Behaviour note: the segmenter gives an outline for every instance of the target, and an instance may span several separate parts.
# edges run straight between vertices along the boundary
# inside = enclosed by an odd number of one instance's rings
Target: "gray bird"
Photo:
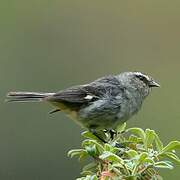
[[[160,85],[151,78],[151,77],[140,72],[125,72],[118,75],[111,75],[103,77],[92,82],[88,84],[74,86],[56,93],[50,93],[28,92],[9,92],[7,95],[7,101],[27,102],[32,101],[45,101],[50,103],[57,108],[49,113],[53,113],[59,111],[65,112],[69,116],[76,122],[81,126],[90,130],[116,129],[116,127],[126,121],[139,111],[145,98],[148,96],[152,87],[159,87]]]

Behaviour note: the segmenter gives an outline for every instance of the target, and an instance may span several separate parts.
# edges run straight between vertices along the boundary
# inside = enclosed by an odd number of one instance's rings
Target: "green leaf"
[[[136,156],[136,159],[134,161],[132,173],[132,175],[135,175],[137,173],[138,169],[142,164],[143,166],[145,162],[147,157],[148,157],[148,153],[144,152],[143,151],[140,155]]]
[[[158,152],[162,151],[163,147],[163,144],[159,137],[157,133],[154,132],[155,138],[155,140],[156,148]]]
[[[82,143],[82,147],[86,148],[84,147],[88,146],[92,146],[95,145],[98,150],[99,153],[101,154],[104,150],[103,146],[101,144],[94,140],[88,139],[86,141],[85,139]]]
[[[97,176],[95,175],[88,175],[85,177],[75,179],[77,180],[98,180]]]
[[[145,134],[146,135],[144,144],[146,151],[151,145],[152,147],[152,144],[154,140],[155,136],[154,135],[154,130],[146,129]]]
[[[148,163],[150,165],[154,165],[155,163],[153,159],[148,157],[144,160],[144,163]]]
[[[132,134],[131,134],[128,139],[129,142],[135,143],[139,144],[137,143],[142,143],[142,139]]]
[[[93,140],[95,140],[101,143],[103,142],[98,138],[99,137],[105,140],[106,140],[108,136],[107,135],[103,130],[98,130],[97,132],[96,130],[96,134],[99,136],[97,138],[97,136],[92,133],[93,132],[88,131],[82,132],[81,135],[86,138]]]
[[[82,177],[80,178],[76,178],[76,180],[84,180],[85,178],[86,177]]]
[[[79,159],[84,159],[90,156],[93,156],[92,163],[87,164],[83,169],[81,175],[85,177],[79,178],[79,180],[98,180],[96,174],[100,175],[104,168],[109,172],[113,172],[113,178],[118,180],[119,179],[141,179],[141,172],[146,174],[146,178],[150,178],[156,180],[160,180],[157,175],[157,168],[164,168],[173,169],[173,165],[170,161],[175,161],[180,163],[180,158],[176,155],[175,150],[176,149],[180,148],[180,141],[173,141],[169,143],[166,147],[163,147],[163,144],[158,136],[154,130],[146,129],[145,131],[140,128],[131,128],[125,131],[129,133],[119,134],[122,138],[117,139],[117,137],[111,141],[107,143],[103,143],[95,136],[91,132],[87,131],[81,134],[86,138],[83,142],[81,147],[85,149],[78,149],[72,150],[68,152],[68,156],[72,157],[75,156],[79,156]],[[124,131],[126,126],[124,123],[119,129],[120,132]],[[108,133],[101,132],[108,138]],[[117,146],[117,142],[123,145],[124,146]],[[168,159],[169,161],[163,161],[163,159]],[[110,177],[106,177],[107,179]]]
[[[84,131],[86,132],[82,132],[81,135],[86,138],[92,139],[93,140],[100,141],[98,137],[95,136],[95,135],[88,131]]]
[[[177,149],[180,149],[180,142],[178,141],[171,141],[169,144],[162,149],[161,153],[163,153]]]
[[[95,155],[96,157],[97,153],[96,146],[94,145],[92,146],[86,146],[85,148],[89,155],[94,157]]]
[[[84,149],[73,149],[75,150],[71,150],[68,152],[68,156],[72,158],[72,157],[76,156],[80,156],[82,154],[80,153],[85,153],[86,152],[87,153]]]
[[[131,150],[126,151],[125,153],[131,158],[135,158],[138,154],[138,152],[136,152],[136,151],[131,149]]]
[[[104,146],[104,150],[106,151],[110,151],[111,152],[113,148],[111,145],[106,143]]]
[[[156,162],[155,165],[156,168],[162,168],[173,169],[173,166],[171,162],[167,161],[158,161],[160,162]]]
[[[134,166],[134,162],[133,161],[129,161],[125,160],[125,164],[128,170],[129,169],[131,172],[133,170]]]
[[[106,143],[104,146],[104,150],[107,151],[109,151],[115,154],[115,153],[119,152],[119,148],[116,147]]]
[[[145,138],[146,136],[144,130],[143,130],[140,128],[130,128],[125,131],[130,132],[138,136],[142,139],[143,142],[145,142]]]
[[[91,176],[90,180],[98,180],[98,177],[96,175],[92,175],[94,176]]]
[[[144,152],[139,155],[139,159],[138,160],[139,164],[143,164],[148,156],[148,153]]]
[[[180,163],[180,161],[179,157],[175,154],[171,152],[167,152],[163,154],[163,156],[168,157],[168,158],[173,160],[178,163]]]
[[[90,171],[94,170],[97,166],[97,163],[96,162],[92,162],[88,164],[83,167],[83,171]]]
[[[91,171],[84,171],[80,173],[82,176],[86,176],[90,175],[91,176],[95,174]]]
[[[88,154],[86,150],[85,150],[82,152],[81,153],[79,156],[79,161],[81,161],[85,160],[88,156]]]
[[[113,162],[117,162],[123,164],[124,164],[124,160],[115,154],[112,153],[108,151],[104,151],[104,153],[98,157],[103,160],[108,160]]]
[[[116,129],[118,133],[121,133],[125,131],[126,127],[126,123],[122,123],[124,124],[118,126]]]
[[[113,166],[112,171],[118,175],[122,174],[121,173],[120,169],[115,167],[114,168]],[[109,180],[109,178],[107,179]]]
[[[124,166],[122,164],[118,163],[114,163],[110,166],[113,168],[124,168]],[[110,168],[110,170],[111,170],[111,169]]]

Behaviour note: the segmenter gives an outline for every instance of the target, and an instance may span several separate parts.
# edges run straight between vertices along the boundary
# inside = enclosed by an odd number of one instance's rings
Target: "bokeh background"
[[[129,127],[136,126],[155,129],[160,135],[164,143],[174,139],[180,139],[180,23],[180,1],[174,0],[151,0],[147,1],[141,0],[112,1],[56,0],[12,0],[1,0],[0,5],[0,94],[1,101],[0,106],[0,180],[70,180],[78,177],[81,168],[76,159],[69,159],[66,154],[69,149],[79,147],[81,139],[80,134],[82,130],[62,113],[57,113],[53,115],[48,114],[52,107],[47,104],[30,103],[26,104],[10,104],[4,103],[5,94],[9,91],[20,90],[53,92],[76,84],[86,83],[107,74],[116,74],[123,71],[143,71],[151,75],[160,82],[161,88],[155,90],[147,99],[140,113],[127,123]],[[180,170],[178,166],[173,171],[162,171],[165,180],[175,180],[180,179]]]

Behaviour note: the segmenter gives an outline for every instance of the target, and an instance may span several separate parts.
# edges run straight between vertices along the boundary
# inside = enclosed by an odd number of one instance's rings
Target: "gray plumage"
[[[112,76],[112,75],[103,77],[92,82],[84,85],[74,86],[56,93],[45,93],[23,92],[11,92],[7,94],[8,101],[48,101],[58,108],[51,112],[63,111],[83,127],[90,129],[114,129],[120,124],[126,121],[133,115],[139,111],[145,98],[148,96],[152,87],[159,87],[159,84],[155,82],[152,78],[142,73],[138,72],[126,72],[118,75]]]

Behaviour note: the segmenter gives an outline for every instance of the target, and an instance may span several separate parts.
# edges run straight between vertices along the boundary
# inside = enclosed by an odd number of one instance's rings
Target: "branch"
[[[83,168],[81,173],[82,177],[76,180],[150,180],[152,179],[157,180],[161,180],[162,178],[159,174],[159,169],[164,168],[169,169],[173,169],[174,165],[173,162],[180,163],[180,159],[176,154],[175,150],[180,148],[180,141],[172,141],[166,146],[164,146],[158,135],[154,130],[146,129],[145,131],[140,128],[132,128],[126,129],[126,124],[124,124],[116,130],[118,131],[112,140],[112,136],[107,132],[101,131],[101,135],[107,143],[104,143],[90,132],[88,131],[83,132],[82,135],[86,139],[82,142],[81,149],[76,149],[68,151],[68,156],[72,157],[76,156],[79,157],[79,160],[83,160],[91,157],[91,162],[85,166]]]

